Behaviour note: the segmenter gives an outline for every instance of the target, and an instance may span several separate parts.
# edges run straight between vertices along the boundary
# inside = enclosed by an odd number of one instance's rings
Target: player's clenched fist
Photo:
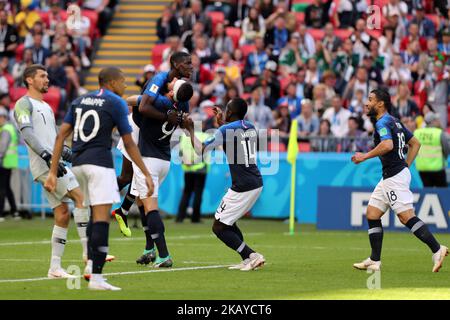
[[[153,195],[154,190],[154,186],[153,181],[151,175],[149,175],[145,177],[146,181],[147,189],[148,187],[148,192],[147,196],[150,197]]]
[[[366,160],[365,154],[363,153],[357,152],[356,154],[355,152],[355,156],[354,154],[351,159],[353,163],[358,164]]]
[[[56,190],[57,181],[57,177],[54,174],[50,173],[49,173],[47,178],[44,184],[44,187],[47,191],[52,193],[53,192]]]

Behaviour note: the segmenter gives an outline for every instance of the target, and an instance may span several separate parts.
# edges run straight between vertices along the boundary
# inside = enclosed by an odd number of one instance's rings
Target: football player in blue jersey
[[[413,135],[400,121],[389,114],[391,107],[391,99],[388,92],[382,89],[376,89],[370,93],[365,107],[367,115],[376,120],[374,136],[375,148],[367,153],[356,153],[352,157],[352,161],[357,164],[374,157],[379,157],[382,164],[382,178],[371,195],[366,214],[369,228],[368,232],[372,252],[370,257],[363,261],[353,265],[355,269],[379,271],[381,267],[381,256],[383,233],[381,218],[389,209],[393,210],[401,222],[410,229],[413,234],[427,245],[433,253],[432,257],[433,265],[432,272],[438,272],[442,265],[444,259],[448,254],[448,248],[439,244],[424,222],[415,215],[413,204],[413,195],[410,189],[411,176],[409,168],[415,159],[420,148],[420,143]]]
[[[215,214],[215,220],[212,227],[214,234],[226,245],[240,254],[242,262],[229,268],[245,271],[253,270],[264,265],[265,259],[261,254],[254,251],[244,242],[243,235],[235,222],[251,209],[261,194],[263,187],[262,177],[256,164],[257,148],[257,132],[253,124],[243,119],[247,112],[247,103],[242,98],[234,98],[227,104],[224,116],[220,108],[215,107],[216,120],[220,126],[213,137],[202,144],[194,135],[194,123],[190,118],[185,125],[189,132],[192,144],[199,155],[218,146],[222,146],[226,154],[232,179],[232,186],[225,195]]]
[[[120,199],[111,150],[112,141],[111,134],[115,126],[122,137],[125,148],[131,159],[141,171],[147,189],[148,195],[152,194],[154,188],[151,176],[144,163],[138,149],[131,136],[131,128],[127,118],[128,110],[125,100],[121,98],[126,87],[124,74],[119,68],[109,67],[99,71],[99,89],[78,98],[72,102],[70,109],[66,116],[56,139],[49,175],[45,183],[45,188],[50,192],[56,188],[56,177],[59,161],[63,147],[64,140],[73,132],[72,144],[73,158],[73,172],[80,184],[86,204],[90,206],[92,214],[88,234],[89,258],[92,262],[92,272],[88,288],[95,290],[120,290],[120,288],[110,285],[102,276],[102,271],[108,249],[108,239],[111,204],[120,202]]]
[[[142,172],[133,163],[133,177],[131,185],[131,194],[139,198],[137,202],[141,215],[145,217],[142,221],[146,236],[146,245],[143,253],[141,257],[137,259],[137,263],[146,265],[153,261],[153,267],[170,267],[174,264],[172,258],[169,254],[164,236],[165,230],[164,225],[158,210],[158,196],[159,188],[167,175],[170,166],[171,150],[170,142],[172,134],[178,126],[177,122],[174,126],[166,119],[158,119],[147,117],[140,112],[140,108],[133,107],[133,120],[140,129],[139,140],[138,145],[142,155],[145,164],[152,174],[153,181],[155,188],[151,197],[147,196],[147,189],[143,179]],[[167,86],[168,91],[165,95],[159,93],[153,103],[158,112],[166,114],[171,112],[181,114],[189,112],[189,101],[193,94],[193,90],[192,85],[185,81],[174,78]],[[145,93],[138,99],[144,99],[147,94]],[[158,258],[156,255],[155,244],[158,251]]]
[[[193,71],[191,57],[190,55],[184,52],[175,52],[170,59],[171,69],[167,72],[159,72],[145,84],[144,88],[140,96],[132,96],[127,98],[127,101],[130,106],[137,106],[142,115],[155,120],[155,121],[168,122],[171,126],[180,125],[183,117],[182,113],[170,107],[168,110],[163,110],[155,106],[156,97],[167,95],[169,91],[168,84],[175,79],[190,78]],[[121,233],[128,237],[131,236],[131,231],[128,225],[127,218],[128,211],[136,199],[131,193],[131,186],[127,193],[120,208],[116,209],[112,214],[118,222]],[[118,179],[119,189],[121,190],[130,183],[133,175],[132,165],[123,149],[122,143],[119,143],[118,148],[124,154],[123,161],[122,172]],[[141,206],[139,210],[141,214],[141,220],[147,239],[147,248],[153,248],[153,244],[149,232],[144,208]],[[151,249],[144,249],[143,262],[147,264],[154,261],[156,257],[154,253]],[[135,137],[135,142],[138,143],[139,130],[135,127],[133,122],[130,122],[133,128],[133,137]]]

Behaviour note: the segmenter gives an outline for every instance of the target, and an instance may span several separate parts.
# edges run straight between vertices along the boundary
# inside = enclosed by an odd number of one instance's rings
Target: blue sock
[[[147,213],[147,224],[152,238],[158,250],[159,257],[164,258],[169,255],[166,243],[164,234],[165,230],[163,222],[161,218],[158,210],[154,210]]]
[[[429,230],[426,224],[416,216],[414,216],[414,217],[408,220],[406,224],[406,225],[416,237],[429,246],[430,250],[434,253],[435,253],[440,249],[440,245],[437,241],[433,235]]]
[[[142,226],[146,237],[146,244],[144,252],[144,254],[145,254],[151,251],[150,250],[154,249],[154,245],[155,245],[153,240],[151,237],[151,233],[148,227],[147,217],[146,217],[145,213],[144,206],[139,206],[141,207],[138,207],[140,214]]]
[[[108,251],[109,224],[106,222],[96,222],[92,224],[92,234],[89,239],[90,245],[92,249],[92,255],[93,267],[92,272],[95,274],[101,274],[105,261]]]

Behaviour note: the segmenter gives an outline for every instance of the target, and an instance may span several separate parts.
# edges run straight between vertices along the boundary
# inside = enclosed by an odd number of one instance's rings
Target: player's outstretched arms
[[[199,141],[195,135],[194,124],[192,118],[186,118],[184,122],[185,129],[189,132],[191,143],[196,153],[201,156],[205,150],[205,146],[200,140]]]
[[[155,98],[144,94],[139,104],[139,112],[144,116],[155,119],[161,121],[168,121],[169,123],[170,124],[174,126],[178,123],[178,113],[174,112],[166,113],[164,113],[155,108],[153,104],[154,104]]]
[[[376,147],[369,152],[367,153],[358,153],[360,152],[354,153],[356,154],[352,156],[352,161],[356,164],[363,162],[368,159],[381,156],[389,152],[393,149],[393,143],[392,139],[388,139],[381,141]]]
[[[130,134],[126,134],[122,136],[122,141],[123,139],[124,146],[132,161],[135,163],[145,176],[148,189],[148,193],[147,196],[149,197],[153,194],[154,188],[153,180],[152,180],[150,172],[147,169],[143,161],[140,153]]]
[[[406,161],[408,165],[410,168],[415,159],[420,149],[421,145],[418,139],[414,137],[412,137],[408,142],[408,150],[407,157]]]
[[[64,122],[61,126],[60,132],[58,134],[56,138],[52,156],[51,159],[50,171],[46,180],[44,184],[44,188],[48,191],[53,193],[56,188],[57,182],[57,177],[63,176],[67,172],[63,164],[62,165],[59,161],[63,152],[64,146],[64,142],[68,136],[73,132],[73,128],[69,123]]]

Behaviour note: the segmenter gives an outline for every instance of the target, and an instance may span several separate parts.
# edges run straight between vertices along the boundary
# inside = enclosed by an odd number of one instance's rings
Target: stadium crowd
[[[50,84],[50,89],[45,98],[53,108],[58,119],[62,118],[67,108],[67,103],[76,97],[88,92],[82,85],[83,71],[90,67],[91,63],[89,57],[93,50],[95,40],[104,34],[108,25],[117,2],[113,0],[86,0],[82,1],[52,0],[41,1],[33,0],[0,0],[0,105],[6,107],[13,107],[16,100],[25,94],[25,90],[21,75],[27,66],[36,63],[44,64],[48,69]],[[72,15],[77,26],[72,29],[66,21]],[[71,4],[76,4],[82,9],[78,12],[67,10]]]
[[[170,54],[181,50],[191,53],[194,70],[192,81],[195,86],[195,93],[191,103],[193,110],[200,111],[206,119],[213,104],[225,105],[234,96],[245,97],[249,102],[248,118],[260,129],[279,129],[283,144],[271,147],[284,150],[292,119],[298,119],[298,137],[303,151],[368,151],[373,124],[363,113],[363,107],[369,92],[378,87],[386,87],[392,97],[392,112],[411,130],[424,126],[424,117],[430,110],[439,114],[442,128],[446,129],[450,122],[449,104],[450,38],[449,18],[450,4],[446,1],[410,0],[300,0],[288,1],[266,0],[231,0],[225,1],[175,0],[163,12],[157,23],[158,44],[153,51],[153,64],[157,71],[168,70]],[[376,5],[380,10],[367,11],[370,5]]]

